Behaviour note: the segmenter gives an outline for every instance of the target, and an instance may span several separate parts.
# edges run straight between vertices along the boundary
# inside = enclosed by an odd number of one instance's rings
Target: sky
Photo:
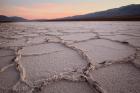
[[[48,19],[59,18],[68,16],[79,15],[83,14],[96,12],[118,7],[127,5],[132,4],[140,4],[140,0],[0,0],[0,15],[13,16],[18,16],[23,17],[29,19]]]

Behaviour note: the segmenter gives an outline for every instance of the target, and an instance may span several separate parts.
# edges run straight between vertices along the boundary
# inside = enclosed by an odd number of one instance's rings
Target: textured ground
[[[1,23],[0,26],[0,93],[140,93],[140,22],[51,22],[41,23],[30,22],[26,23]]]

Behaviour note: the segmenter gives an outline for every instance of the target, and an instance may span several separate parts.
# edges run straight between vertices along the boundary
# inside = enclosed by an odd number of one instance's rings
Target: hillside
[[[13,16],[14,17],[9,17],[2,15],[0,15],[0,22],[21,22],[28,21],[28,20],[21,17]]]

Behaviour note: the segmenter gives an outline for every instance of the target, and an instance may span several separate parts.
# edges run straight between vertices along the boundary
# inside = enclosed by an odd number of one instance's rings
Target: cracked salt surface
[[[43,91],[37,93],[80,93],[78,92],[83,93],[100,93],[98,92],[93,88],[91,86],[90,87],[88,83],[84,82],[75,82],[63,80],[59,81],[53,82],[49,84],[45,87],[44,87]]]
[[[93,38],[97,37],[96,36],[96,34],[90,33],[77,33],[79,34],[74,34],[61,36],[61,39],[67,42],[70,41],[74,41],[72,42],[78,41],[87,40]]]
[[[46,53],[46,54],[54,52],[55,52],[59,51],[57,52],[62,51],[67,49],[69,49],[64,46],[58,43],[48,43],[46,44],[42,44],[30,46],[24,47],[23,48],[22,52],[21,50],[22,53],[20,54],[25,55],[32,55],[37,54],[35,55],[44,54]]]
[[[106,68],[101,68],[97,70],[91,72],[92,78],[99,83],[102,87],[108,91],[108,93],[139,93],[140,91],[140,70],[132,66],[134,65],[130,64],[113,64],[113,65],[105,67]]]
[[[22,22],[16,23],[4,23],[0,24],[0,93],[53,93],[78,93],[76,92],[85,93],[140,93],[140,69],[139,71],[140,63],[140,47],[139,43],[140,33],[140,22],[42,22],[44,23],[36,22],[30,22],[26,23]]]
[[[131,36],[130,34],[130,36],[124,35],[114,35],[110,36],[101,36],[101,38],[104,38],[118,41],[123,42],[127,42],[131,45],[138,47],[140,47],[140,37],[135,36]]]
[[[79,49],[83,50],[91,60],[91,63],[95,65],[96,64],[106,61],[112,61],[112,62],[116,61],[120,61],[126,58],[135,54],[135,49],[133,49],[133,48],[126,45],[124,45],[120,43],[107,40],[102,39],[98,39],[96,40],[90,40],[85,42],[75,43],[77,44],[72,44],[72,46],[74,46]]]
[[[14,56],[7,56],[3,57],[0,57],[0,72],[2,68],[9,65],[10,64],[12,64],[12,60],[16,57]]]
[[[0,46],[4,47],[8,47],[8,46],[12,47],[13,45],[13,47],[18,46],[16,47],[20,46],[18,47],[23,46],[27,45],[26,44],[26,39],[24,38],[16,40],[10,40],[6,43]]]
[[[35,46],[25,47],[22,52],[23,56],[21,60],[21,62],[22,66],[26,69],[27,75],[27,79],[30,80],[37,80],[51,77],[51,76],[60,74],[61,73],[75,71],[82,71],[82,69],[86,67],[86,61],[81,58],[75,51],[67,48],[60,44],[52,43],[47,43],[49,44],[44,44]],[[38,66],[36,69],[35,66]],[[33,73],[35,74],[32,74]]]
[[[138,51],[136,55],[136,57],[134,61],[133,62],[136,67],[140,67],[140,51]]]
[[[140,47],[140,38],[133,38],[125,41],[129,42],[131,45],[132,45],[136,47]]]
[[[27,39],[26,43],[31,44],[37,44],[42,43],[46,41],[46,37],[40,36],[41,37],[28,38],[28,41]]]
[[[0,52],[0,57],[9,56],[10,55],[14,55],[14,51],[13,51],[10,49],[2,49],[1,47]]]
[[[13,85],[14,85],[18,82],[19,78],[19,75],[17,71],[14,66],[12,67],[11,67],[3,72],[0,73],[0,91],[1,89],[1,88],[7,90],[5,89],[9,89],[13,87]]]

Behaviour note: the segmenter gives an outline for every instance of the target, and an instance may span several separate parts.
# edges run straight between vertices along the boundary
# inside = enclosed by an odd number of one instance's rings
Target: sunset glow
[[[29,19],[48,19],[64,17],[69,16],[84,14],[92,12],[100,11],[112,8],[119,7],[124,5],[133,4],[140,4],[140,0],[76,0],[56,0],[2,0],[0,2],[0,15],[14,16],[18,16],[23,17]]]

